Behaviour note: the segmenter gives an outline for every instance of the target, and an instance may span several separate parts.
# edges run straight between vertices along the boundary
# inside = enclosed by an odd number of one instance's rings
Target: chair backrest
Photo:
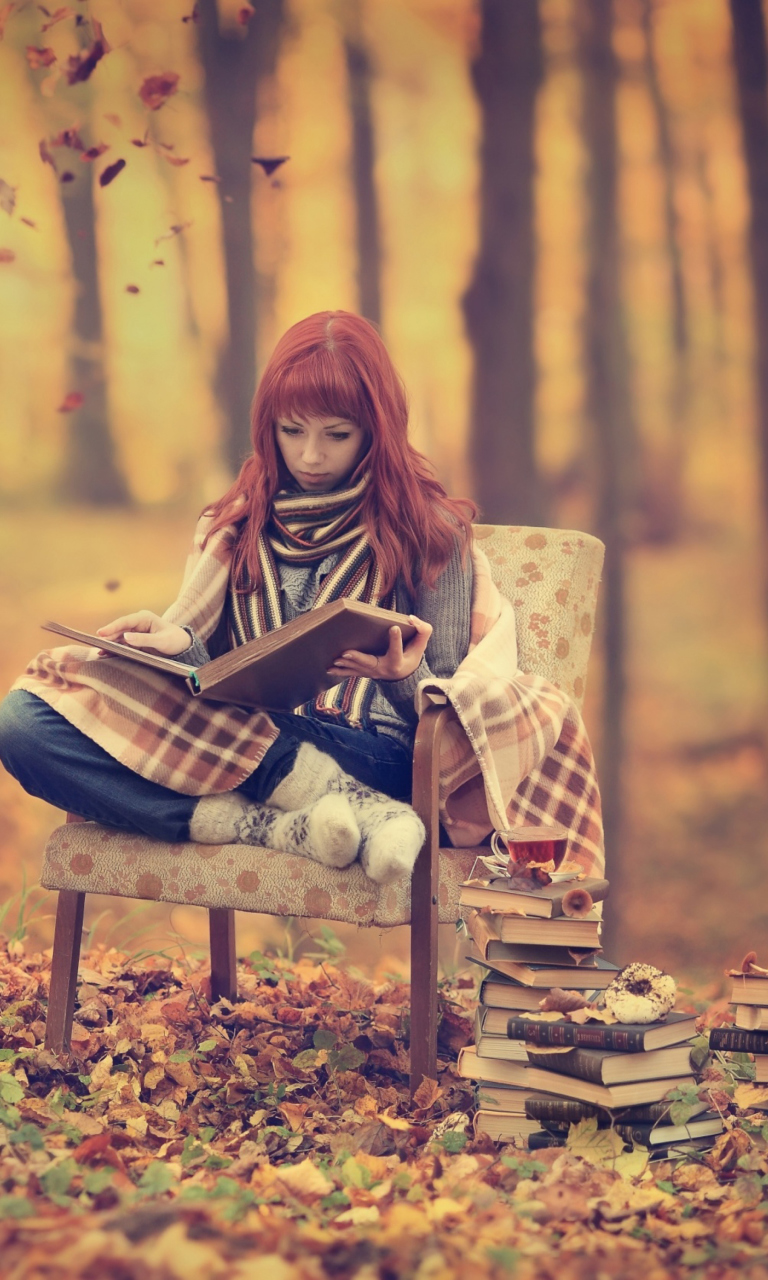
[[[475,536],[489,560],[496,586],[514,605],[520,670],[540,674],[568,693],[580,708],[583,702],[600,577],[604,555],[604,544],[591,535],[570,530],[514,526],[475,525]]]

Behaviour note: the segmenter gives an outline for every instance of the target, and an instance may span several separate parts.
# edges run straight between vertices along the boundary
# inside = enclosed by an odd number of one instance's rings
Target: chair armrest
[[[413,757],[412,805],[423,821],[426,831],[426,840],[415,865],[412,882],[412,921],[416,914],[417,900],[429,903],[437,891],[438,856],[439,852],[439,813],[438,798],[440,742],[443,730],[452,712],[450,705],[442,696],[429,694],[429,698],[437,703],[425,708],[419,720],[415,737]]]

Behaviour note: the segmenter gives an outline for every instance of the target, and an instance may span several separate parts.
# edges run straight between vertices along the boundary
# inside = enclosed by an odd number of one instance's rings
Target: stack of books
[[[710,1051],[749,1053],[754,1056],[755,1068],[755,1082],[768,1084],[768,974],[759,971],[738,973],[730,971],[732,980],[730,1000],[735,1007],[735,1026],[714,1028],[710,1032]]]
[[[689,1043],[695,1034],[695,1017],[675,1012],[647,1026],[541,1018],[540,1004],[554,987],[581,994],[590,1001],[610,984],[619,968],[600,956],[600,920],[593,908],[572,916],[563,912],[573,909],[572,890],[587,891],[593,904],[607,897],[607,880],[555,878],[544,886],[526,878],[492,875],[464,883],[460,896],[472,942],[471,960],[484,968],[475,1026],[475,1044],[460,1051],[458,1068],[461,1075],[477,1081],[475,1131],[499,1141],[525,1141],[530,1148],[565,1143],[570,1124],[594,1116],[600,1126],[615,1126],[628,1145],[638,1142],[663,1151],[680,1142],[710,1144],[723,1127],[719,1115],[708,1112],[704,1103],[686,1125],[672,1124],[664,1097],[670,1090],[693,1085]]]

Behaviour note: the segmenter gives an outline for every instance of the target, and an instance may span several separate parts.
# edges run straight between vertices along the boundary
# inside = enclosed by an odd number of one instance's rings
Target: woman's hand
[[[409,620],[416,629],[417,635],[403,648],[401,627],[394,625],[389,629],[389,645],[386,654],[377,656],[356,651],[345,651],[328,671],[329,675],[342,679],[352,676],[361,676],[388,681],[401,680],[410,675],[418,668],[433,630],[432,625],[409,614]]]
[[[110,640],[121,642],[139,649],[150,649],[169,657],[174,657],[190,647],[190,636],[184,628],[165,620],[148,610],[143,610],[131,614],[125,615],[106,625],[97,629],[96,634]]]

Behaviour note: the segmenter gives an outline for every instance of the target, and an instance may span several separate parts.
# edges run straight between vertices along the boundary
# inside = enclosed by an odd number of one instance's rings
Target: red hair
[[[383,576],[384,591],[390,590],[399,574],[412,592],[420,580],[431,588],[452,555],[457,534],[465,553],[477,508],[470,499],[450,499],[433,473],[432,465],[407,440],[408,408],[405,390],[378,332],[367,320],[346,311],[325,311],[310,316],[291,327],[279,341],[263,373],[252,405],[252,454],[243,464],[239,476],[223,497],[205,509],[214,519],[208,535],[232,522],[240,525],[232,566],[234,581],[241,581],[244,569],[251,588],[262,584],[257,552],[258,535],[269,518],[272,499],[291,480],[275,440],[275,425],[280,417],[340,417],[365,428],[370,445],[354,474],[356,479],[367,468],[372,473],[360,513]]]

